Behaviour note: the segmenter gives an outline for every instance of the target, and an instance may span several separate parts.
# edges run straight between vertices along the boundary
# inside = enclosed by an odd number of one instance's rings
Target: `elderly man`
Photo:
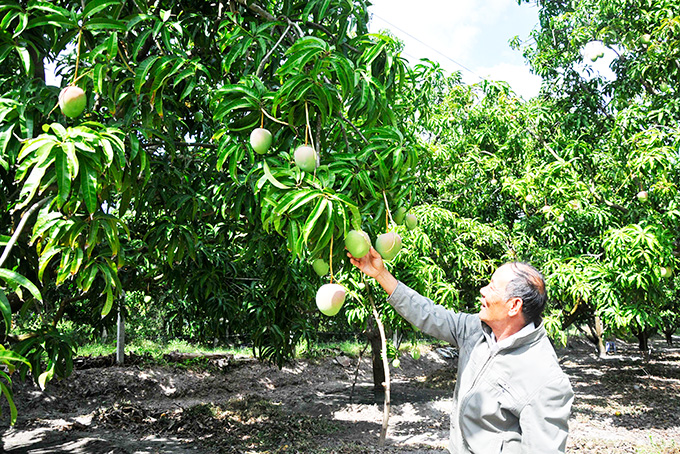
[[[389,296],[388,301],[405,319],[426,333],[457,346],[459,350],[457,383],[454,392],[449,449],[451,453],[497,454],[524,453],[564,453],[568,432],[568,420],[573,399],[573,392],[568,379],[559,366],[555,352],[541,323],[541,315],[547,299],[543,276],[532,265],[516,262],[508,263],[497,269],[488,285],[481,289],[481,309],[479,314],[456,313],[432,302],[397,280],[384,266],[382,259],[374,248],[365,256],[358,260],[348,254],[352,263],[368,276],[375,278]]]

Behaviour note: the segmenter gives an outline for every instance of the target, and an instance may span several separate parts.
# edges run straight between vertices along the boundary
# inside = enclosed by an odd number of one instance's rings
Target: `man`
[[[389,296],[388,301],[405,319],[426,333],[457,346],[459,350],[457,383],[454,392],[449,449],[451,453],[495,454],[526,453],[564,453],[568,431],[568,420],[573,399],[573,392],[567,377],[560,368],[553,348],[542,325],[541,315],[547,299],[545,284],[542,276],[532,265],[516,262],[506,264],[497,269],[488,285],[481,289],[481,309],[479,314],[456,313],[432,302],[397,280],[384,266],[382,257],[373,248],[360,260],[348,254],[352,263],[368,276],[375,278]]]

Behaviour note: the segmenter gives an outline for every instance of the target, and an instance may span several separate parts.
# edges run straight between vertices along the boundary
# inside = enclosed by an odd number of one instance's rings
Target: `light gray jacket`
[[[542,325],[527,332],[523,331],[500,342],[492,341],[490,328],[479,319],[478,315],[457,313],[435,304],[400,282],[388,301],[404,318],[427,334],[451,343],[459,348],[457,383],[454,391],[449,448],[450,453],[497,454],[564,453],[568,432],[568,420],[574,395],[567,376],[560,368],[556,355]]]

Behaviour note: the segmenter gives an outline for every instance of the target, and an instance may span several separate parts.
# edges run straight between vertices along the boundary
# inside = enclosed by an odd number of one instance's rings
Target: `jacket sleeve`
[[[390,296],[388,301],[402,317],[425,333],[458,346],[468,330],[473,329],[474,325],[482,326],[477,315],[458,313],[450,310],[421,295],[404,284],[400,281],[396,288]]]
[[[543,386],[523,409],[520,415],[520,425],[522,432],[522,452],[537,452],[549,454],[565,452],[568,433],[568,420],[570,415],[574,394],[567,376],[563,374],[561,376]]]

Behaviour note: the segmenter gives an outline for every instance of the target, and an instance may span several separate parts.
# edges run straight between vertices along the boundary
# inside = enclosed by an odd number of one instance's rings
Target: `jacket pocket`
[[[502,454],[521,454],[521,443],[516,440],[505,440],[502,444],[500,452]]]
[[[519,406],[519,395],[509,383],[502,378],[498,378],[497,383],[498,389],[500,390],[500,394],[499,399],[502,407],[514,413],[517,413]]]

